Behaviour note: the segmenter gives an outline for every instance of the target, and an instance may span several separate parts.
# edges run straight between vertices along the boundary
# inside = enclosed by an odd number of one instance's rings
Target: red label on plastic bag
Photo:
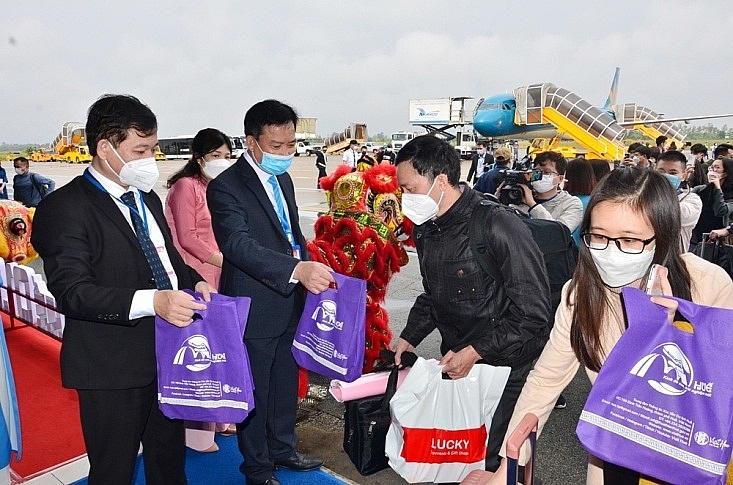
[[[404,443],[400,454],[407,462],[430,463],[473,463],[484,460],[486,455],[488,434],[485,425],[478,428],[459,430],[448,430],[428,428],[411,428],[403,427],[403,437]]]

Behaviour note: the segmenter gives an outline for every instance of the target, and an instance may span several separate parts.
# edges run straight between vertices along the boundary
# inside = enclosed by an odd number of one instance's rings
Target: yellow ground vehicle
[[[159,146],[157,148],[156,146],[155,160],[158,161],[164,161],[167,159],[166,155],[162,152]]]
[[[52,161],[65,161],[69,163],[75,163],[90,162],[92,158],[86,143],[86,134],[84,124],[79,122],[65,122],[62,126],[61,132],[57,136],[48,148],[40,148],[30,156],[31,160],[39,162]]]

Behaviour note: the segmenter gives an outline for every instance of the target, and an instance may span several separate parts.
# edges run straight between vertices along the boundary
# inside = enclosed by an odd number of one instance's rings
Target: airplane
[[[558,134],[557,128],[551,124],[515,124],[517,101],[514,94],[509,93],[495,95],[479,100],[474,111],[473,122],[474,129],[478,134],[489,138],[518,140],[520,139],[531,140],[539,138],[555,138]],[[614,118],[621,127],[629,127],[694,120],[733,117],[733,114],[709,115],[668,118],[664,118],[660,115],[646,108],[642,120],[636,119],[632,116],[630,120],[617,120],[617,114],[625,112],[623,108],[632,106],[636,108],[634,104],[617,105],[616,101],[620,68],[616,67],[609,94],[604,105],[598,109]]]

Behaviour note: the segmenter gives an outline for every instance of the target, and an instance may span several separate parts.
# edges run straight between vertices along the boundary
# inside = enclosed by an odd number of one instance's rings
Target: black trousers
[[[250,482],[263,482],[271,477],[274,466],[274,461],[289,458],[295,454],[297,442],[295,427],[297,409],[298,367],[292,355],[291,349],[296,327],[292,325],[281,337],[269,338],[246,339],[245,343],[250,361],[254,386],[255,407],[244,422],[237,424],[238,445],[244,461],[240,468]]]
[[[182,420],[170,420],[160,412],[157,402],[157,382],[153,381],[150,385],[140,388],[117,390],[78,390],[82,430],[90,464],[88,480],[89,485],[131,485],[137,454],[142,441],[146,483],[150,485],[185,485],[185,432]]]
[[[497,470],[500,464],[499,452],[505,436],[507,432],[508,425],[513,413],[517,401],[528,375],[534,364],[534,360],[529,363],[511,370],[507,383],[494,415],[490,426],[485,469],[493,472]]]

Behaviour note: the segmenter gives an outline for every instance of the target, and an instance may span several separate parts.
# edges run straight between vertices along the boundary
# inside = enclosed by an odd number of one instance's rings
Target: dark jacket
[[[59,309],[66,317],[61,353],[61,372],[64,387],[80,389],[126,389],[146,386],[155,380],[157,373],[155,350],[154,316],[129,320],[129,314],[134,293],[140,289],[155,289],[155,282],[150,267],[133,230],[109,195],[96,188],[83,176],[79,176],[44,199],[35,212],[31,240],[43,261],[48,280],[48,287],[56,299]],[[203,278],[184,263],[173,243],[160,199],[154,192],[143,193],[143,199],[163,234],[166,249],[177,277],[179,289],[192,288]]]
[[[527,228],[517,216],[507,211],[494,211],[491,224],[485,231],[486,243],[491,244],[505,282],[497,282],[484,272],[472,252],[469,237],[469,224],[474,207],[480,202],[482,195],[461,183],[463,194],[446,213],[434,220],[415,227],[414,232],[424,289],[411,309],[406,326],[400,337],[415,346],[437,327],[442,337],[441,352],[458,351],[471,344],[487,364],[517,367],[532,360],[540,354],[548,337],[550,328],[550,293],[548,279],[540,251]]]
[[[482,157],[477,153],[475,153],[472,158],[472,160],[467,177],[466,181],[470,183],[475,183],[478,179],[478,171],[479,161]],[[483,166],[490,166],[494,163],[494,159],[492,154],[485,152],[483,159]]]
[[[506,165],[498,165],[481,175],[474,186],[474,190],[484,193],[495,194],[496,190],[500,184],[497,180],[497,177],[500,171],[505,170],[510,170],[510,164]]]
[[[243,155],[237,162],[209,183],[207,191],[207,203],[212,216],[212,228],[224,259],[219,289],[222,294],[233,296],[250,296],[252,300],[245,334],[246,338],[270,338],[282,336],[288,328],[297,326],[305,300],[305,288],[289,280],[299,260],[293,257],[293,250],[284,232],[271,202],[255,171]],[[292,231],[296,242],[299,246],[301,258],[305,260],[309,257],[304,236],[301,231],[293,183],[288,173],[277,176],[289,214]]]

